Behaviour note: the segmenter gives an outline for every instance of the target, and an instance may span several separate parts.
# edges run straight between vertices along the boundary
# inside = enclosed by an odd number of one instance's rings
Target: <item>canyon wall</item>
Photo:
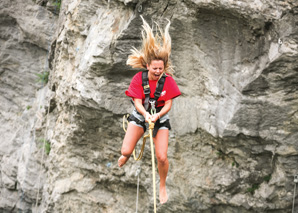
[[[240,212],[291,212],[294,193],[294,175],[298,174],[298,50],[298,2],[294,0],[254,0],[168,0],[164,1],[154,0],[63,0],[60,8],[55,1],[13,1],[5,0],[0,6],[1,45],[0,62],[0,114],[1,127],[0,156],[0,212],[135,212],[137,182],[136,171],[140,168],[139,212],[153,212],[153,203],[150,150],[148,142],[142,161],[136,162],[131,158],[123,168],[118,168],[117,163],[124,134],[122,127],[122,116],[133,109],[124,93],[136,71],[125,65],[132,46],[139,47],[141,42],[141,14],[151,26],[155,21],[164,27],[168,18],[171,22],[170,32],[172,39],[172,58],[175,69],[174,77],[183,95],[174,100],[170,113],[172,129],[170,134],[168,155],[170,166],[167,182],[169,199],[166,204],[157,206],[157,212],[200,212],[204,213],[219,212],[223,213]],[[43,79],[49,73],[48,82]]]

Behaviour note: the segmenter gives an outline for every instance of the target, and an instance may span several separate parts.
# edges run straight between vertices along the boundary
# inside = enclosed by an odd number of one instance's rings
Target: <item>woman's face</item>
[[[149,70],[148,75],[149,80],[158,80],[160,76],[164,71],[164,62],[161,60],[153,60],[149,66],[147,63],[147,69]]]

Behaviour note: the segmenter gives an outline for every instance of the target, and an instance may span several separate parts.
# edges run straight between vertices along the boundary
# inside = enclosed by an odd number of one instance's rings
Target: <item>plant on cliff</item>
[[[271,179],[272,175],[271,177],[271,174],[268,175],[263,178],[265,182],[266,180],[267,184]]]
[[[223,160],[225,159],[225,155],[223,151],[222,150],[218,150],[216,153],[218,157],[219,158]]]
[[[39,140],[41,144],[42,142],[42,146],[44,147],[45,154],[46,153],[48,156],[51,150],[51,145],[49,141],[43,138],[42,138],[40,139]]]
[[[260,184],[256,183],[253,183],[255,184],[251,184],[253,185],[247,189],[247,192],[249,192],[253,195],[256,189],[257,190],[258,189]]]
[[[59,11],[61,7],[61,1],[63,0],[56,0],[53,4]]]
[[[47,84],[49,76],[49,72],[47,71],[45,71],[41,73],[36,73],[37,78],[38,76],[37,82],[41,82],[43,85]]]
[[[233,168],[235,165],[237,169],[239,167],[239,163],[234,160],[232,163]]]
[[[268,183],[271,179],[272,175],[270,174],[269,174],[263,177],[261,182],[257,183],[254,183],[250,186],[252,187],[247,188],[247,192],[249,192],[253,195],[256,189],[257,190],[259,187],[264,181]]]

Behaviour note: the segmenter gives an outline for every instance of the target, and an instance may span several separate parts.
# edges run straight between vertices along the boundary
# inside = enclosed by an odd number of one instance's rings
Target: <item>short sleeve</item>
[[[176,98],[177,97],[181,95],[181,93],[177,85],[177,84],[174,79],[170,76],[169,75],[166,79],[166,89],[165,87],[166,92],[165,97],[165,101]]]
[[[129,97],[133,98],[137,98],[142,99],[143,90],[142,85],[142,75],[141,77],[142,72],[137,73],[134,77],[133,77],[128,89],[128,90],[125,91],[125,94]]]

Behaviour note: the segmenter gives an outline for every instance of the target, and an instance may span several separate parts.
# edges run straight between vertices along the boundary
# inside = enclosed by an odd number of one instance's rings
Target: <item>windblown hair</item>
[[[172,75],[173,71],[173,67],[172,67],[170,59],[171,49],[171,38],[169,34],[169,28],[171,23],[168,19],[169,24],[168,22],[163,33],[158,24],[156,23],[160,36],[158,33],[154,34],[152,29],[144,19],[141,15],[143,23],[142,28],[143,26],[142,37],[142,45],[141,50],[137,50],[134,46],[131,50],[131,53],[128,57],[127,64],[134,68],[146,68],[147,63],[149,66],[153,60],[162,60],[164,63],[164,69],[165,73]]]

